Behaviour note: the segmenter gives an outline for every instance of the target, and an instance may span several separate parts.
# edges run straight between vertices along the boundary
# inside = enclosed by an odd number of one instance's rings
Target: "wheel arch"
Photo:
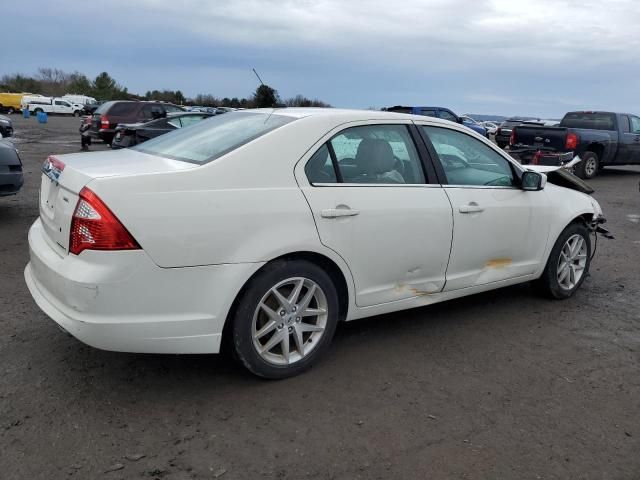
[[[604,152],[605,148],[603,144],[596,142],[591,142],[587,147],[584,153],[589,152],[595,153],[598,158],[599,163],[603,160]]]
[[[295,252],[287,253],[271,259],[254,272],[245,282],[236,295],[227,313],[223,327],[222,338],[222,343],[224,347],[228,347],[228,343],[229,333],[231,329],[231,319],[235,312],[245,292],[255,278],[275,263],[297,260],[306,260],[324,269],[331,278],[336,288],[338,295],[339,306],[338,321],[345,321],[349,313],[351,292],[348,281],[350,275],[341,268],[338,263],[325,254],[311,251],[297,251]]]

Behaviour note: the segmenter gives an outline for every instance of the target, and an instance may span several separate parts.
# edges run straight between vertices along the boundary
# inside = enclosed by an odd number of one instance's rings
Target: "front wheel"
[[[597,176],[600,167],[599,164],[599,159],[597,154],[593,152],[586,152],[581,156],[582,160],[575,168],[575,172],[577,176],[583,179],[591,179]]]
[[[589,271],[591,256],[591,244],[589,232],[585,225],[578,223],[571,223],[559,236],[551,252],[545,269],[541,277],[537,282],[542,292],[556,299],[565,299],[571,297],[582,284]]]
[[[330,277],[323,269],[312,263],[302,260],[282,260],[268,266],[253,279],[239,302],[234,315],[231,332],[234,350],[239,360],[254,374],[268,379],[280,379],[296,375],[306,370],[327,350],[335,331],[338,317],[338,294]]]
[[[80,115],[80,111],[77,110],[73,112],[74,117],[79,117]]]

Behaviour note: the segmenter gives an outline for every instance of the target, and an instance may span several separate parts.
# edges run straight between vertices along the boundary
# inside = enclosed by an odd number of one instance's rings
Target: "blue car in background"
[[[440,118],[464,125],[483,136],[487,137],[488,135],[487,129],[482,126],[469,117],[460,117],[450,110],[446,108],[438,107],[429,107],[419,106],[415,107],[399,106],[394,106],[383,109],[391,112],[406,113]]]

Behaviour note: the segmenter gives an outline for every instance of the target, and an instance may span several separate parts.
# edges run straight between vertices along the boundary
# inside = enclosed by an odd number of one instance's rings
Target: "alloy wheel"
[[[585,172],[588,177],[591,177],[595,175],[597,168],[597,162],[595,158],[591,157],[586,160],[585,168]]]
[[[311,353],[319,343],[327,325],[328,313],[328,303],[325,294],[317,283],[307,278],[297,277],[284,280],[271,288],[262,298],[254,312],[252,323],[252,332],[253,346],[262,359],[271,364],[278,365],[290,365],[300,361]]]
[[[584,274],[587,262],[587,244],[583,236],[578,234],[575,234],[567,239],[560,252],[557,268],[557,280],[560,287],[565,290],[572,290],[580,281]]]

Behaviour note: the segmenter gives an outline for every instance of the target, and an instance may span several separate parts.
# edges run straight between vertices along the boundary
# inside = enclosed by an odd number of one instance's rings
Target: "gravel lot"
[[[27,229],[38,215],[37,202],[41,164],[48,154],[79,151],[78,119],[53,117],[45,126],[14,116],[15,138],[25,165],[25,188],[18,196],[0,199],[0,478],[6,479],[120,479],[143,478],[177,479],[246,478],[293,479],[419,478],[442,479],[640,479],[640,201],[638,168],[608,169],[592,183],[617,240],[600,240],[591,275],[575,297],[563,303],[539,298],[526,284],[429,307],[340,325],[329,356],[304,376],[278,382],[257,380],[223,356],[166,356],[111,353],[92,349],[61,332],[34,304],[23,281],[23,270],[28,260]]]

